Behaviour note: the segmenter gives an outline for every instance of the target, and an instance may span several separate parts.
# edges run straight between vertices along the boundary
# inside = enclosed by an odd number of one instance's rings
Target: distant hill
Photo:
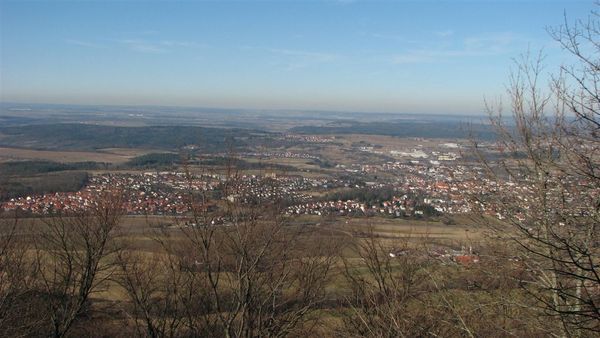
[[[63,163],[51,161],[38,161],[24,161],[0,162],[0,178],[11,176],[27,176],[64,171],[79,171],[103,169],[108,167],[109,163],[87,162]]]
[[[491,126],[480,124],[468,124],[458,121],[442,121],[438,122],[432,121],[423,122],[412,121],[368,122],[345,122],[343,124],[337,123],[333,123],[323,126],[301,126],[290,129],[291,132],[309,134],[357,134],[378,135],[402,137],[445,138],[469,138],[472,132],[475,137],[482,139],[494,139],[494,134]]]
[[[0,127],[0,146],[18,147],[39,149],[82,150],[92,150],[106,148],[147,148],[173,150],[189,145],[195,145],[200,149],[213,152],[226,151],[228,146],[232,145],[239,149],[243,148],[249,138],[261,137],[267,133],[243,129],[232,129],[210,128],[190,126],[159,126],[137,127],[120,127],[86,124],[45,124],[43,125],[36,125],[5,127]]]

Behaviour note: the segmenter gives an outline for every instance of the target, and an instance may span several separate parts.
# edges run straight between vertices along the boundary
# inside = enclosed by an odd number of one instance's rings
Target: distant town
[[[460,159],[465,146],[449,141],[425,148],[417,144],[414,148],[403,150],[389,150],[386,155],[392,160],[378,162],[336,164],[329,174],[312,177],[280,170],[250,174],[241,173],[232,178],[223,173],[197,174],[181,171],[151,171],[132,173],[105,173],[92,175],[83,189],[75,192],[59,192],[13,198],[0,204],[5,212],[18,209],[35,214],[46,214],[61,211],[82,210],[89,206],[97,195],[110,189],[120,189],[127,192],[126,210],[128,214],[173,215],[182,215],[190,211],[189,193],[220,191],[226,182],[231,181],[236,185],[235,193],[218,198],[224,200],[249,202],[253,200],[284,201],[287,214],[304,215],[372,216],[377,215],[389,217],[419,217],[435,215],[469,213],[481,207],[475,197],[484,196],[492,190],[511,190],[517,193],[526,187],[508,181],[498,182],[490,180],[481,166],[466,166]],[[239,158],[284,159],[321,159],[321,154],[265,151],[236,154]],[[333,143],[335,138],[287,134],[284,138],[314,143]],[[381,155],[385,152],[377,147],[360,145],[353,150],[374,155]],[[497,210],[485,209],[485,213],[501,219],[505,217]],[[370,201],[364,198],[370,190],[375,196]],[[360,196],[350,197],[352,190],[360,190]],[[226,153],[216,155],[225,158]]]

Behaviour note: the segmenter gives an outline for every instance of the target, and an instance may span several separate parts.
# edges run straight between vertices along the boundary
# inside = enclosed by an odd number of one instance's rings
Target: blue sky
[[[283,1],[276,2],[124,1],[0,1],[0,100],[13,102],[195,106],[268,109],[342,110],[352,111],[475,114],[482,111],[484,97],[497,97],[503,93],[512,59],[529,49],[544,48],[549,71],[565,60],[562,52],[547,34],[546,27],[561,25],[564,11],[571,18],[585,18],[594,6],[592,1]]]

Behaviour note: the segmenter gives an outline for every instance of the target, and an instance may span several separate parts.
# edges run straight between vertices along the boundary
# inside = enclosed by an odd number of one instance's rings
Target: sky
[[[504,93],[513,60],[529,50],[537,52],[542,48],[549,73],[566,60],[563,52],[547,33],[547,28],[564,24],[564,13],[570,20],[585,19],[594,6],[593,1],[489,1],[236,1],[10,1],[0,0],[0,102],[188,106],[257,109],[281,109],[450,114],[477,114],[482,112],[484,99],[500,97]]]

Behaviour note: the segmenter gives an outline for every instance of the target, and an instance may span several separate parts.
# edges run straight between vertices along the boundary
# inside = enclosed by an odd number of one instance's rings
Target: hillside
[[[302,126],[293,128],[289,130],[296,133],[329,135],[334,134],[355,134],[378,135],[402,137],[441,138],[470,138],[471,133],[475,136],[482,139],[492,139],[494,135],[491,130],[490,126],[481,124],[469,124],[458,121],[443,121],[437,122],[429,121],[425,122],[419,121],[401,121],[379,122],[360,122],[351,121],[343,123],[336,122],[323,126]]]
[[[13,127],[0,127],[0,146],[42,149],[89,150],[108,148],[148,148],[173,150],[188,145],[195,145],[201,149],[214,152],[225,151],[229,145],[234,145],[239,149],[246,144],[243,139],[262,136],[265,132],[260,132],[241,129],[228,129],[182,126],[119,127],[85,124],[44,124]]]

